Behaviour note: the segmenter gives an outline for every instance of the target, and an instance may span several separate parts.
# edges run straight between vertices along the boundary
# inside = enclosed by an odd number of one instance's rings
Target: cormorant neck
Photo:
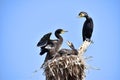
[[[87,16],[84,17],[87,19],[87,20],[91,18],[87,15]]]
[[[58,39],[63,41],[63,40],[62,36],[58,33],[55,32],[55,35]]]

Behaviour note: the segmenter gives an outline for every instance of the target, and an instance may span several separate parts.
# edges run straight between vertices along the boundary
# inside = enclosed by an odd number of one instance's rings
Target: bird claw
[[[88,38],[84,39],[89,42],[90,42],[92,41]]]
[[[93,43],[95,43],[93,41],[88,38],[86,38],[86,41]]]

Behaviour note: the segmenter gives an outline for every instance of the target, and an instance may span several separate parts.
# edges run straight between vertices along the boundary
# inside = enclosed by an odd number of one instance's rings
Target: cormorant
[[[54,40],[51,40],[50,37],[51,33],[49,33],[43,36],[39,42],[37,43],[42,46],[40,46],[41,48],[40,56],[41,55],[43,55],[46,51],[47,53],[45,60],[46,61],[53,58],[54,54],[57,53],[60,48],[62,44],[63,40],[62,36],[59,34],[63,34],[63,33],[68,31],[64,31],[63,29],[57,29],[55,32],[55,36],[58,38]]]
[[[77,55],[78,53],[77,48],[76,50],[73,44],[73,43],[68,41],[67,44],[71,49],[63,49],[59,50],[58,54],[60,54],[60,56],[67,55]]]
[[[81,17],[85,17],[86,18],[86,22],[85,20],[83,27],[82,32],[83,41],[87,40],[90,41],[92,35],[93,29],[93,24],[94,26],[92,18],[88,16],[89,15],[85,12],[80,12],[79,15]]]

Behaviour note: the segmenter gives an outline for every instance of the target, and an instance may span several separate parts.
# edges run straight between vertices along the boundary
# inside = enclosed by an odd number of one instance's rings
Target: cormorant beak
[[[82,13],[76,17],[81,18],[85,16],[85,14]]]
[[[64,31],[64,30],[60,33],[62,34],[66,32],[67,32],[69,31]]]
[[[82,18],[84,16],[80,14],[81,15],[76,16],[79,18]]]
[[[78,16],[80,17],[84,17],[86,15],[82,13]]]

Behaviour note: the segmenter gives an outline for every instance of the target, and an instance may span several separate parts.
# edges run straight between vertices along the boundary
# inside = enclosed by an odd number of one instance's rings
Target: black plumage
[[[50,37],[52,33],[49,33],[45,34],[37,44],[37,47],[40,47],[41,49],[40,55],[42,55],[46,52],[48,52],[48,49],[45,48],[47,45],[50,39]]]
[[[37,43],[40,45],[41,49],[40,55],[43,55],[46,51],[47,53],[45,60],[46,61],[53,58],[53,56],[57,53],[61,46],[63,42],[63,39],[61,35],[59,35],[65,32],[68,32],[63,30],[64,29],[57,29],[55,32],[55,37],[56,35],[57,39],[53,40],[50,39],[51,33],[49,33],[43,36],[39,42]]]
[[[49,33],[45,34],[37,44],[38,47],[42,47],[46,45],[48,42],[52,33]]]
[[[82,33],[83,41],[87,40],[86,39],[90,41],[92,34],[93,30],[93,26],[94,26],[92,18],[88,16],[89,15],[85,12],[80,12],[79,15],[81,17],[85,17],[86,19],[83,26]]]

